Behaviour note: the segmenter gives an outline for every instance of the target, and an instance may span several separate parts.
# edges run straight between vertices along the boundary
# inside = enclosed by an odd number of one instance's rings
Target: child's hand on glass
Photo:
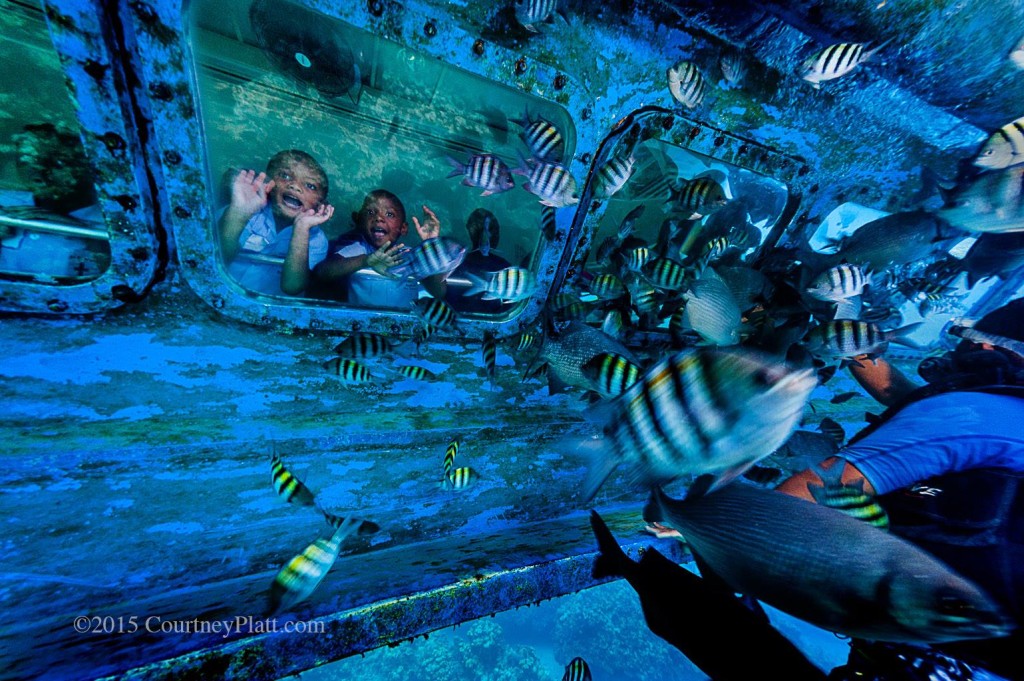
[[[426,240],[438,237],[441,229],[441,224],[435,213],[424,204],[423,211],[427,217],[422,224],[417,217],[413,216],[413,220],[416,231],[422,240]]]
[[[254,170],[242,170],[235,177],[232,183],[231,197],[231,208],[239,213],[248,216],[253,215],[262,209],[267,205],[269,194],[275,185],[273,180],[267,181],[267,176],[265,172],[261,172],[257,175]]]

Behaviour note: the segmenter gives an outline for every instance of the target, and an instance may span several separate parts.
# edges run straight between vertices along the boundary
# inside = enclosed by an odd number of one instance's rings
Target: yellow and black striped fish
[[[574,657],[566,667],[561,681],[592,681],[592,676],[588,665],[582,657]]]
[[[270,614],[290,608],[308,598],[319,585],[337,559],[343,540],[358,528],[356,522],[346,521],[329,538],[323,537],[317,539],[282,567],[276,576],[270,588]]]
[[[469,467],[462,467],[452,470],[451,474],[447,479],[449,486],[456,491],[464,490],[476,482],[480,476],[475,470]]]
[[[482,300],[500,300],[504,302],[515,302],[528,298],[537,290],[538,284],[535,274],[527,268],[517,267],[509,267],[490,274],[486,280],[469,272],[465,273],[472,285],[464,295],[469,296],[482,294]]]
[[[657,288],[672,291],[680,291],[687,282],[687,270],[683,265],[669,258],[657,258],[646,262],[641,271],[650,283]]]
[[[707,88],[706,81],[695,63],[685,60],[681,60],[668,69],[666,73],[670,92],[675,100],[690,109],[698,107],[703,100]]]
[[[371,332],[356,332],[334,347],[334,352],[341,357],[352,359],[364,359],[378,357],[390,351],[396,345],[385,336]]]
[[[1001,169],[1024,162],[1024,117],[1020,117],[1002,127],[991,135],[982,147],[973,162],[976,166],[988,169]]]
[[[864,273],[863,266],[843,263],[825,271],[813,280],[806,293],[819,300],[839,302],[862,294],[870,279]]]
[[[840,511],[881,529],[889,529],[889,519],[887,513],[873,497],[863,490],[863,479],[851,484],[841,482],[841,477],[844,465],[840,462],[827,468],[818,465],[816,471],[823,484],[807,483],[808,490],[818,503]]]
[[[619,395],[636,382],[640,374],[640,367],[618,353],[600,353],[582,365],[581,370],[584,376],[591,381],[593,389],[606,398],[613,397]]]
[[[535,346],[537,342],[537,336],[534,334],[527,331],[524,331],[512,337],[508,341],[516,352],[520,351],[527,350]]]
[[[442,329],[454,328],[456,323],[456,313],[445,301],[431,297],[421,297],[412,303],[413,310],[423,323],[431,328]]]
[[[414,365],[402,365],[397,368],[398,372],[404,376],[416,380],[428,380],[436,378],[436,374],[423,367]]]
[[[330,373],[339,377],[344,383],[353,384],[364,383],[370,381],[372,377],[367,367],[354,360],[341,357],[336,357],[324,363],[324,367]]]
[[[782,445],[790,436],[799,421],[810,394],[818,383],[813,370],[795,371],[763,355],[750,351],[703,348],[674,354],[652,367],[606,407],[607,417],[601,451],[593,459],[585,486],[585,499],[591,500],[606,477],[621,463],[627,463],[629,477],[646,485],[660,485],[687,475],[720,475],[742,471]]]
[[[595,182],[595,195],[604,198],[610,197],[619,191],[625,185],[634,170],[635,160],[632,156],[623,157],[613,156],[597,170]]]
[[[522,139],[530,150],[533,157],[542,160],[557,163],[561,161],[564,153],[564,139],[557,127],[545,119],[540,117],[531,120],[528,113],[523,119],[513,121],[523,127]]]
[[[276,450],[271,460],[272,483],[275,490],[286,502],[307,506],[315,506],[315,496],[306,485],[286,468]]]
[[[481,348],[482,359],[484,364],[486,375],[493,381],[496,375],[496,339],[493,331],[485,331],[483,337]]]
[[[723,187],[716,179],[708,175],[703,175],[685,181],[672,191],[669,202],[673,204],[673,208],[687,214],[691,220],[705,216],[724,205],[728,200]]]
[[[542,205],[554,208],[560,208],[574,205],[579,202],[577,183],[570,170],[559,163],[550,163],[531,159],[524,160],[523,164],[511,172],[528,178],[528,182],[522,185],[524,189],[538,197]]]
[[[619,277],[611,273],[604,273],[596,276],[590,283],[589,290],[592,294],[604,300],[609,300],[619,298],[627,292],[625,286]]]
[[[645,246],[629,249],[625,255],[626,266],[631,270],[639,272],[643,267],[651,258],[652,254],[649,248]]]
[[[451,441],[447,447],[446,450],[443,462],[444,472],[444,476],[447,480],[451,478],[454,461],[458,453],[460,446],[460,441],[456,438]]]

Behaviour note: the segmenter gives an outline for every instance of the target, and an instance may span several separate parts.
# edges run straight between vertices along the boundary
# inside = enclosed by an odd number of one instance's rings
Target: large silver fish
[[[674,354],[649,369],[617,398],[602,409],[607,415],[603,441],[594,457],[585,485],[585,496],[589,500],[614,469],[624,462],[629,479],[647,484],[664,484],[684,476],[708,473],[727,479],[739,474],[784,443],[801,418],[808,397],[818,382],[812,370],[795,371],[752,351],[703,348]]]
[[[954,239],[963,238],[963,233],[931,212],[916,210],[890,214],[862,225],[851,235],[841,240],[835,260],[863,266],[875,272],[885,271],[891,265],[925,260],[944,249],[948,250],[954,243]]]
[[[983,172],[961,186],[948,190],[941,190],[945,205],[937,211],[937,215],[957,228],[976,233],[1007,233],[1024,231],[1024,165],[1017,164],[1004,169]]]
[[[742,324],[742,311],[732,292],[715,270],[708,266],[697,281],[693,282],[683,296],[687,303],[683,313],[683,319],[686,326],[697,332],[706,343],[723,346],[734,345],[740,343],[740,332]]]
[[[668,498],[660,489],[654,491],[655,519],[679,531],[693,552],[734,589],[824,629],[859,638],[888,642],[932,643],[1007,635],[1013,625],[991,600],[974,585],[913,544],[834,509],[774,491],[735,482],[707,495],[694,495],[683,501]]]

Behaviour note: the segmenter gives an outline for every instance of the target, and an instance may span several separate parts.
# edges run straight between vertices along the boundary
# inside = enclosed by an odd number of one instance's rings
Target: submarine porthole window
[[[0,280],[59,286],[82,284],[97,279],[108,270],[112,258],[109,237],[93,183],[95,175],[86,156],[72,102],[67,95],[59,57],[51,42],[45,18],[39,5],[7,1],[0,13],[0,50],[6,63],[19,66],[0,70],[0,94],[4,102],[5,115],[0,117]]]
[[[414,250],[420,242],[412,218],[425,219],[423,205],[436,212],[442,226],[441,234],[467,249],[466,264],[474,258],[472,237],[483,215],[493,227],[489,259],[501,258],[511,266],[536,269],[540,250],[552,246],[543,235],[543,208],[538,197],[523,188],[527,178],[512,174],[515,186],[486,192],[468,166],[474,157],[492,155],[513,171],[529,153],[519,121],[542,118],[554,124],[562,138],[561,157],[568,166],[577,138],[570,114],[560,105],[484,78],[296,4],[281,5],[261,0],[224,3],[201,0],[190,5],[190,30],[214,208],[214,217],[230,202],[230,180],[239,169],[265,170],[268,158],[278,150],[299,149],[311,155],[325,170],[330,187],[325,201],[334,207],[333,217],[320,228],[331,243],[355,228],[354,218],[368,192],[381,188],[397,194],[407,211],[408,232],[401,241]],[[281,271],[284,251],[243,252],[223,266],[221,275],[249,296],[273,297],[275,304],[409,310],[409,306],[363,305],[348,299],[343,284],[312,280],[304,295],[288,296],[275,286],[275,276],[254,275],[254,271]],[[448,297],[457,311],[487,319],[508,320],[526,304],[480,305],[480,296],[466,297],[472,282],[459,267],[448,277]],[[210,248],[216,248],[217,218],[210,222]],[[371,270],[361,271],[367,280],[375,277]]]
[[[587,273],[594,275],[610,270],[620,276],[626,286],[645,286],[648,263],[659,258],[671,260],[688,269],[701,269],[706,263],[718,267],[727,267],[751,261],[783,215],[789,193],[786,184],[770,177],[659,139],[648,139],[629,149],[613,150],[612,157],[630,157],[634,160],[632,172],[621,188],[608,198],[608,206],[597,228],[588,259]],[[697,182],[708,184],[707,200],[686,203],[684,187]]]

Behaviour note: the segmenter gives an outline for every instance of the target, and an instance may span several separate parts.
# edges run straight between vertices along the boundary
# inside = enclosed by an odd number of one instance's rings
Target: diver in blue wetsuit
[[[1010,679],[1024,679],[1024,631],[1019,627],[1024,621],[1024,299],[1018,299],[988,314],[970,329],[954,328],[964,340],[945,357],[924,359],[918,372],[929,384],[919,387],[882,360],[861,359],[861,367],[851,367],[856,379],[889,409],[835,456],[821,463],[822,469],[841,464],[843,483],[862,482],[865,493],[874,494],[889,515],[891,531],[925,549],[986,591],[1019,626],[1009,637],[955,642],[929,648],[853,640],[848,662],[827,675],[828,679],[889,680],[974,679],[979,669]],[[762,678],[769,669],[786,678],[825,679],[826,675],[803,663],[795,647],[783,642],[758,608],[736,608],[737,598],[715,578],[700,580],[651,549],[639,562],[619,563],[619,569],[602,574],[623,574],[639,594],[650,629],[680,649],[714,679]],[[756,655],[710,655],[705,646],[694,646],[696,637],[729,637],[739,629]],[[822,483],[815,467],[792,475],[778,487],[779,491],[814,501],[807,483]],[[681,623],[676,604],[702,603],[699,629]],[[610,553],[606,529],[603,536],[595,524],[602,555]]]

